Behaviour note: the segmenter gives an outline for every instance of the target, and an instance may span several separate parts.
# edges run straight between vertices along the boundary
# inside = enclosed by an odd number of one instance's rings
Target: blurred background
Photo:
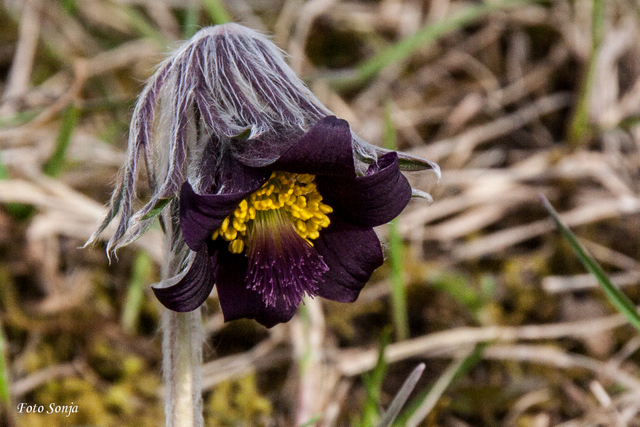
[[[426,363],[426,369],[396,425],[447,426],[640,426],[640,336],[612,306],[551,222],[538,197],[544,193],[587,248],[635,304],[640,303],[640,4],[634,0],[473,1],[469,0],[3,0],[0,15],[0,423],[9,426],[154,426],[163,425],[159,307],[148,286],[158,280],[162,234],[158,227],[118,254],[120,258],[109,265],[102,245],[79,250],[101,219],[124,154],[129,120],[138,93],[164,55],[202,27],[232,20],[271,35],[274,42],[290,54],[289,63],[326,105],[368,141],[397,148],[439,163],[443,172],[439,184],[432,173],[411,175],[414,184],[434,195],[434,204],[414,200],[398,221],[377,230],[386,243],[386,260],[354,304],[309,300],[292,322],[268,330],[249,320],[223,324],[215,293],[207,302],[203,388],[206,426],[374,426],[416,364]],[[77,414],[17,413],[19,403],[77,405]]]

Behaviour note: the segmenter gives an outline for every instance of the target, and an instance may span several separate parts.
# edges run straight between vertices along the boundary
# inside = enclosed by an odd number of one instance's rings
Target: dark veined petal
[[[176,283],[167,282],[167,286],[162,287],[152,286],[152,289],[158,300],[168,309],[179,312],[185,312],[192,311],[199,307],[207,299],[215,283],[213,263],[206,248],[197,253],[191,265],[186,273],[183,277],[177,279]]]
[[[378,158],[377,163],[370,165],[366,175],[347,181],[331,177],[317,177],[318,188],[324,199],[323,201],[334,209],[333,217],[340,217],[352,224],[364,227],[371,227],[385,224],[400,214],[410,201],[412,192],[410,184],[400,171],[397,153],[391,152]]]
[[[184,240],[192,251],[199,251],[210,237],[212,232],[220,226],[223,221],[238,205],[244,199],[264,184],[270,175],[269,171],[246,168],[236,162],[235,166],[224,168],[221,174],[220,194],[211,194],[201,195],[196,193],[188,181],[182,185],[180,197],[180,224]]]
[[[346,175],[355,176],[352,148],[352,138],[349,126],[347,122],[334,116],[327,116],[314,125],[307,133],[290,148],[280,156],[278,160],[268,168],[275,170],[279,170],[296,173],[304,173],[316,175],[326,175],[335,176]]]
[[[180,197],[180,224],[184,240],[190,248],[195,251],[199,251],[204,245],[207,240],[211,238],[212,231],[218,228],[226,217],[237,207],[240,202],[255,190],[248,190],[243,192],[228,194],[200,195],[196,193],[187,181],[182,185]]]
[[[383,264],[383,254],[379,239],[372,228],[355,226],[336,220],[327,229],[322,231],[319,238],[314,241],[314,247],[321,256],[329,269],[322,277],[318,285],[317,294],[324,298],[341,302],[352,302],[356,300],[361,290],[375,269]]]
[[[297,306],[287,306],[283,299],[279,299],[274,306],[267,306],[259,292],[247,288],[246,278],[248,267],[248,258],[242,254],[232,254],[225,250],[219,250],[217,258],[216,285],[220,304],[225,322],[243,318],[254,319],[269,329],[277,324],[289,321],[296,312]]]

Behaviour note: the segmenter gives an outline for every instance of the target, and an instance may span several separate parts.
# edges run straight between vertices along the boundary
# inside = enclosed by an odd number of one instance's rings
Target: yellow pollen
[[[322,202],[322,197],[316,187],[314,175],[283,172],[273,172],[268,181],[246,199],[241,201],[237,208],[227,217],[223,221],[220,227],[212,232],[212,239],[221,238],[229,242],[228,248],[231,253],[238,254],[242,253],[247,243],[248,232],[257,216],[261,211],[280,210],[289,218],[297,234],[311,244],[311,240],[319,238],[321,229],[329,227],[330,220],[327,215],[333,212],[332,208]]]

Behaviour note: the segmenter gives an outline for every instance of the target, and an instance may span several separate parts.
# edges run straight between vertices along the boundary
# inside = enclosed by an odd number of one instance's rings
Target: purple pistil
[[[288,216],[279,210],[271,210],[258,212],[249,232],[246,253],[249,263],[246,279],[248,288],[258,292],[267,306],[275,306],[278,299],[283,299],[287,308],[297,306],[305,295],[316,296],[318,290],[317,283],[322,274],[328,271],[328,267],[312,245],[298,234]]]

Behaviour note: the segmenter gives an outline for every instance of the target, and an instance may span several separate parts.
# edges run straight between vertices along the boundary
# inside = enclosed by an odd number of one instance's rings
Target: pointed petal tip
[[[192,311],[201,306],[207,299],[214,285],[213,263],[209,256],[206,248],[196,254],[189,267],[179,275],[152,286],[152,290],[162,305],[171,310],[178,312],[187,312]]]
[[[97,234],[96,236],[94,232],[89,238],[80,248],[83,249],[85,249],[89,247],[95,246],[97,242]]]
[[[426,201],[429,205],[433,204],[434,200],[432,196],[428,193],[418,189],[412,188],[412,198],[422,199]]]
[[[430,170],[436,175],[438,182],[441,177],[441,171],[439,166],[437,163],[415,156],[406,153],[400,152],[396,152],[398,153],[400,169],[404,171],[421,171]]]
[[[441,170],[438,164],[433,162],[429,162],[432,164],[432,169],[433,171],[436,175],[436,184],[439,183],[442,175],[441,174]]]
[[[111,241],[108,241],[105,250],[109,265],[111,265],[114,260],[118,261],[117,253],[116,252],[119,246],[115,246]],[[99,241],[98,236],[100,232],[95,232],[84,244],[84,245],[79,248],[86,249],[97,245]]]
[[[151,288],[159,302],[166,308],[173,311],[178,312],[189,312],[194,310],[201,306],[204,301],[194,302],[193,300],[181,302],[179,301],[174,301],[171,296],[163,293],[163,288],[159,288],[152,286]]]

